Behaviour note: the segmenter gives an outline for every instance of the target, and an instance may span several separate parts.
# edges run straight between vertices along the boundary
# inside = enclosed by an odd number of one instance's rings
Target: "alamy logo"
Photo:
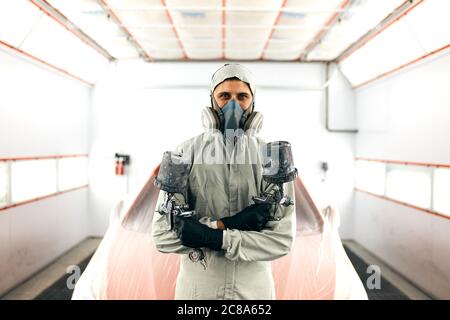
[[[366,273],[371,275],[367,278],[366,283],[366,285],[369,290],[380,289],[381,289],[381,270],[379,266],[375,265],[369,265],[367,268]]]
[[[75,288],[76,282],[77,282],[81,275],[81,270],[79,266],[75,265],[72,265],[68,267],[67,266],[66,273],[71,275],[67,277],[66,284],[66,285],[68,289],[72,290]]]

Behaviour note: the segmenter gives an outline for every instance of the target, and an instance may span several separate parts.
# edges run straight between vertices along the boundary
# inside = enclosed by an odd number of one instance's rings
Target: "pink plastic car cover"
[[[105,235],[85,270],[77,282],[72,299],[174,299],[176,281],[179,268],[179,256],[175,254],[167,254],[158,252],[153,242],[151,230],[153,217],[160,190],[153,184],[159,170],[158,165],[136,196],[131,196],[129,201],[120,201],[111,210],[110,223]],[[277,299],[367,299],[367,294],[360,280],[344,250],[338,232],[338,213],[332,206],[320,211],[311,197],[300,177],[295,179],[295,198],[297,226],[297,234],[290,254],[272,262],[272,267]]]

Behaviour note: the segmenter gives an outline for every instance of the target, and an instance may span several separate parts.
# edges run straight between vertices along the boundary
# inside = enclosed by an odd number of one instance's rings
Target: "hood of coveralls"
[[[253,75],[249,69],[240,64],[235,63],[231,64],[225,64],[213,74],[210,85],[210,98],[212,113],[207,115],[208,123],[203,128],[210,129],[209,121],[211,116],[216,129],[221,128],[223,119],[220,118],[221,109],[215,100],[213,94],[214,90],[219,84],[228,79],[237,78],[248,85],[252,94],[252,100],[251,104],[243,114],[243,126],[242,128],[246,133],[250,128],[252,133],[257,133],[261,126],[262,117],[258,112],[254,112],[255,97],[256,89]],[[216,114],[213,114],[215,110]]]
[[[249,69],[240,64],[226,64],[220,68],[213,74],[210,85],[211,107],[220,112],[220,109],[215,102],[213,95],[214,90],[219,84],[228,79],[233,78],[237,78],[242,81],[246,83],[249,87],[251,91],[252,95],[252,102],[250,106],[244,113],[247,116],[254,111],[254,106],[256,89],[254,81],[253,75]]]

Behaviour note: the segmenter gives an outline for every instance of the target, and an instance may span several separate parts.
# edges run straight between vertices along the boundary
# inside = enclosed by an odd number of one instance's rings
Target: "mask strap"
[[[214,120],[213,128],[219,130],[220,130],[221,126],[221,122],[220,118],[219,113],[218,111],[211,107],[209,107],[210,110],[213,118]]]
[[[244,132],[248,130],[250,127],[257,113],[258,112],[252,112],[248,117],[245,122],[244,125],[244,129],[243,127]]]

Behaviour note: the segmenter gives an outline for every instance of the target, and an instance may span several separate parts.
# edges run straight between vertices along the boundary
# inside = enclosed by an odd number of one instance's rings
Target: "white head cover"
[[[254,82],[253,75],[249,69],[240,64],[226,64],[218,69],[214,74],[211,81],[210,88],[210,92],[213,93],[215,87],[221,83],[225,80],[229,78],[237,77],[242,81],[248,83],[248,84],[254,98],[256,89]]]

